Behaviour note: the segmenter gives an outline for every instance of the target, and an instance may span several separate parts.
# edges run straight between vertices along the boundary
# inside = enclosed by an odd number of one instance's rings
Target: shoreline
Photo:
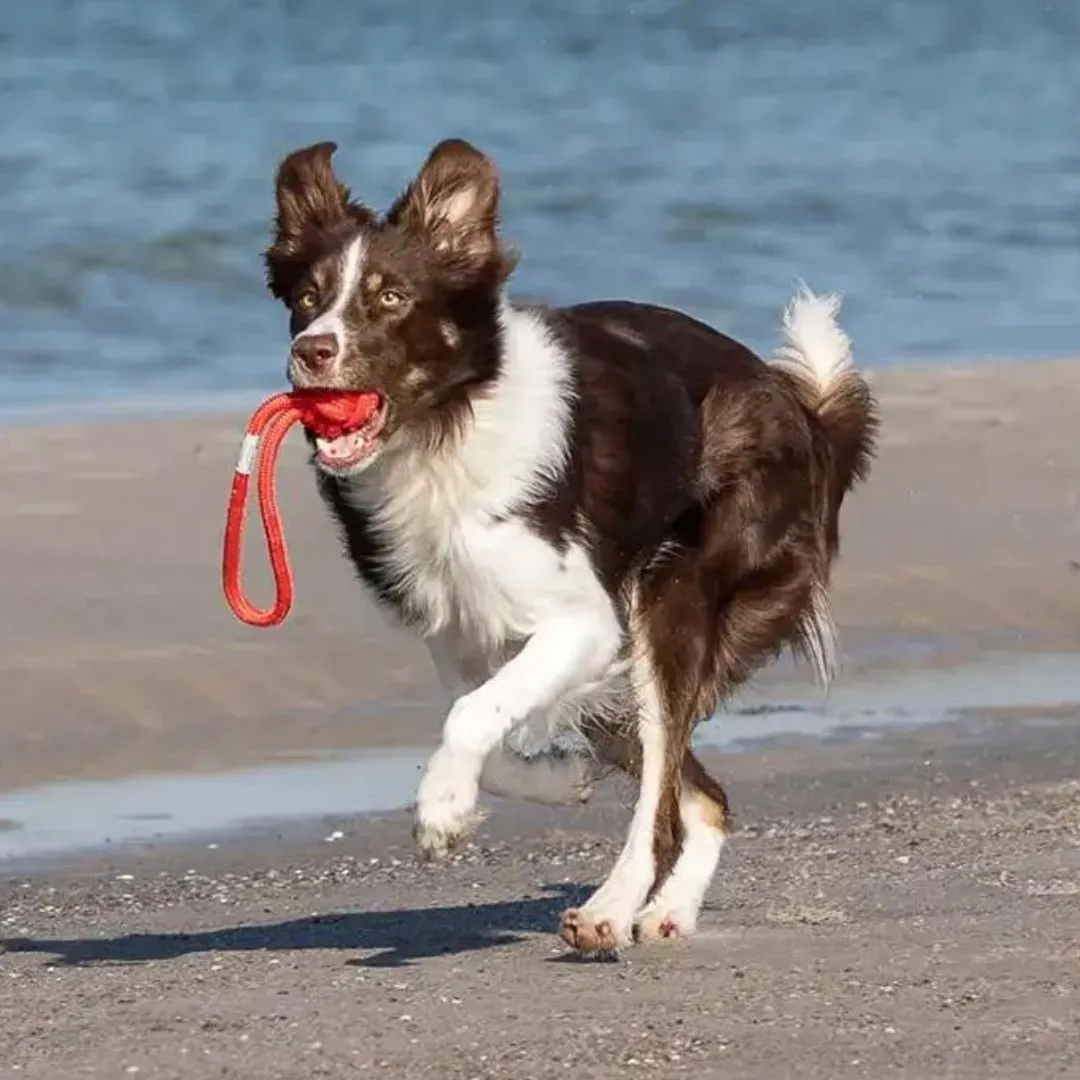
[[[365,822],[410,809],[423,766],[436,743],[438,706],[425,710],[430,723],[429,737],[414,744],[385,737],[378,743],[355,741],[350,746],[273,756],[252,751],[247,762],[235,767],[215,765],[199,770],[170,769],[16,785],[0,793],[0,880],[54,873],[73,861],[107,856],[120,859],[129,850],[166,850],[206,844],[246,849],[266,833],[300,835],[313,831],[336,832],[330,823],[341,820]],[[916,655],[907,658],[869,653],[826,693],[801,669],[781,663],[779,677],[763,678],[697,729],[694,741],[700,752],[738,774],[743,760],[787,746],[816,747],[905,736],[923,729],[951,729],[971,716],[1052,717],[1080,709],[1080,654],[1056,654],[1020,649],[988,651],[971,660],[953,653],[928,653],[923,642]]]

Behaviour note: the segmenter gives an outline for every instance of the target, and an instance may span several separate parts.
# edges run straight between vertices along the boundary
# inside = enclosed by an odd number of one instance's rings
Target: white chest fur
[[[396,451],[392,446],[358,478],[351,497],[364,506],[386,549],[384,565],[409,598],[409,606],[426,635],[447,634],[460,640],[466,651],[491,656],[530,636],[543,618],[581,604],[611,605],[583,550],[574,546],[562,552],[538,535],[521,516],[523,507],[561,477],[565,467],[571,398],[570,361],[537,314],[505,305],[501,312],[503,370],[491,390],[474,404],[472,417],[460,439],[437,451],[410,447]]]
[[[573,593],[595,576],[582,553],[562,555],[518,518],[505,518],[484,507],[458,503],[443,490],[414,491],[408,503],[398,498],[373,507],[375,525],[388,547],[384,561],[393,578],[403,585],[410,609],[426,635],[443,634],[458,636],[484,655],[497,654],[507,646],[531,636],[539,622],[557,608],[573,601]]]

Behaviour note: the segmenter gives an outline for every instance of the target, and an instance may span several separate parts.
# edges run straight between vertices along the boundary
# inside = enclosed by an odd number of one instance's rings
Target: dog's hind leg
[[[802,645],[808,622],[817,612],[813,604],[818,579],[812,554],[784,551],[727,589],[727,595],[709,595],[709,587],[725,581],[721,562],[693,587],[691,575],[670,581],[654,609],[665,626],[682,628],[681,641],[670,632],[656,659],[664,684],[673,690],[669,711],[673,732],[687,731],[685,753],[681,761],[677,811],[660,816],[657,829],[657,879],[653,894],[635,919],[638,938],[672,937],[694,933],[703,900],[715,872],[727,832],[728,808],[727,795],[690,750],[687,715],[706,716],[782,645]],[[697,626],[689,613],[701,611]],[[662,856],[676,854],[674,865]],[[668,823],[668,836],[661,830]]]
[[[635,932],[639,939],[662,938],[691,935],[696,930],[697,918],[706,893],[715,874],[725,839],[729,814],[727,798],[723,788],[707,771],[692,751],[688,750],[684,759],[679,812],[683,835],[682,846],[670,875],[663,881],[635,920]]]
[[[582,952],[613,951],[632,942],[634,917],[647,899],[659,872],[666,873],[665,863],[673,862],[677,852],[669,851],[670,817],[678,808],[679,765],[686,749],[681,733],[671,731],[666,696],[656,676],[650,647],[635,648],[631,675],[637,711],[622,748],[613,748],[626,759],[614,762],[638,777],[638,794],[626,842],[608,878],[581,908],[565,911],[562,921],[562,939]]]

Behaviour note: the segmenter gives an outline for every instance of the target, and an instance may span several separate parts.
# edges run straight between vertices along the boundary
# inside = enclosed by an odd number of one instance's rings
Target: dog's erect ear
[[[305,251],[310,252],[309,241],[320,232],[330,230],[348,220],[367,225],[375,223],[375,215],[371,210],[350,199],[350,192],[336,177],[331,161],[337,146],[332,142],[323,142],[293,152],[281,162],[276,175],[276,201],[275,238],[264,255],[269,288],[276,297],[284,299],[302,272]]]
[[[501,249],[498,235],[499,179],[493,161],[467,142],[459,139],[447,139],[435,146],[415,179],[389,210],[386,220],[421,239],[439,254],[445,270],[463,282],[488,276],[493,270],[500,279],[513,263]]]
[[[276,219],[277,241],[280,250],[298,246],[302,236],[311,230],[329,228],[345,219],[349,212],[349,190],[337,180],[331,160],[337,146],[332,142],[324,142],[292,152],[280,163],[276,178],[277,215]]]

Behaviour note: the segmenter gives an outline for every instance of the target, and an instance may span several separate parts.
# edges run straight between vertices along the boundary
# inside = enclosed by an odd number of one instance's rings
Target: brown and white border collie
[[[559,308],[514,302],[505,291],[516,260],[498,236],[499,179],[492,161],[465,141],[445,140],[433,149],[414,180],[382,216],[353,199],[332,170],[333,142],[289,154],[278,170],[276,234],[266,254],[270,290],[290,311],[289,377],[294,386],[377,390],[382,404],[365,429],[327,442],[309,435],[319,486],[362,581],[425,639],[453,701],[418,791],[414,836],[425,855],[442,856],[476,824],[479,789],[556,804],[583,799],[601,768],[618,768],[636,779],[638,793],[626,843],[605,883],[582,906],[563,915],[561,936],[578,951],[614,950],[636,939],[692,934],[724,840],[729,810],[724,790],[691,752],[692,733],[752,672],[787,646],[809,657],[824,680],[832,673],[835,641],[827,594],[842,499],[869,468],[878,425],[870,387],[852,368],[849,340],[836,321],[840,301],[799,289],[783,317],[780,346],[770,361],[685,314],[642,303],[606,300]]]

